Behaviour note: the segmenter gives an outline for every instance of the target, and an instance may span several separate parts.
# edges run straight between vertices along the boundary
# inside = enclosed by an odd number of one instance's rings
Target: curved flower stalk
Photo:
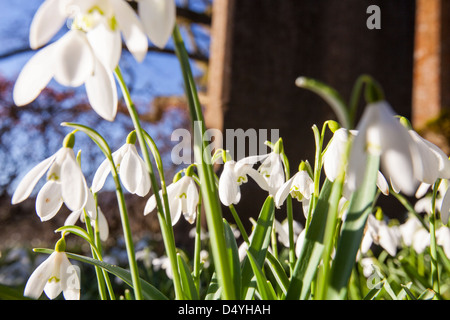
[[[117,90],[114,75],[114,69],[118,64],[121,53],[121,32],[124,36],[127,46],[138,62],[142,61],[148,49],[148,42],[139,20],[129,5],[123,0],[94,1],[76,0],[61,1],[47,0],[42,5],[37,12],[33,20],[30,31],[30,44],[33,49],[37,49],[48,42],[62,26],[66,19],[72,18],[71,30],[55,42],[42,49],[31,58],[21,71],[14,87],[13,97],[16,105],[23,106],[33,101],[48,84],[52,78],[62,85],[76,88],[84,83],[90,104],[100,116],[109,121],[114,120],[117,110]]]
[[[46,221],[54,217],[60,209],[63,203],[72,211],[80,210],[84,207],[87,201],[89,191],[83,174],[81,168],[76,159],[73,151],[74,137],[73,132],[64,139],[63,147],[50,157],[42,161],[26,174],[17,187],[12,197],[12,204],[16,204],[21,202],[28,198],[36,185],[44,174],[47,172],[47,181],[38,193],[36,201],[36,211],[42,222]]]
[[[186,175],[175,181],[167,187],[167,192],[169,203],[172,225],[175,225],[178,221],[182,214],[189,223],[195,223],[197,208],[199,201],[199,194],[194,180],[190,175]],[[152,195],[147,202],[144,211],[144,216],[156,209],[156,200],[155,195]]]
[[[95,228],[95,220],[98,220],[98,223],[100,238],[102,241],[106,241],[109,235],[109,228],[108,223],[100,207],[96,207],[95,199],[92,192],[88,192],[88,198],[86,204],[83,209],[77,210],[72,212],[66,219],[64,223],[65,226],[71,225],[75,225],[78,219],[83,223],[85,223],[84,212],[86,212],[90,219],[91,225]]]
[[[171,36],[176,23],[176,6],[174,0],[138,0],[138,13],[144,27],[144,29],[151,42],[159,48],[164,48]]]
[[[36,299],[38,299],[44,291],[49,299],[54,299],[62,292],[65,299],[68,300],[80,300],[80,278],[79,269],[75,267],[71,264],[64,251],[65,247],[64,239],[63,238],[55,245],[55,251],[43,262],[42,262],[32,274],[28,280],[24,290],[24,296]]]
[[[139,155],[135,146],[136,138],[134,130],[128,137],[126,143],[111,155],[118,170],[119,176],[124,186],[130,193],[139,195],[139,196],[143,197],[149,193],[151,185],[150,178],[145,163]],[[107,177],[111,172],[111,165],[109,160],[105,159],[100,165],[94,176],[92,186],[92,192],[96,193],[103,187]]]
[[[417,146],[405,127],[400,124],[390,106],[386,101],[380,101],[368,105],[357,128],[358,133],[352,144],[348,163],[347,178],[348,185],[351,191],[356,190],[360,185],[364,176],[368,154],[381,156],[381,170],[394,187],[395,190],[400,190],[409,195],[414,194],[418,182],[417,175],[421,171],[422,161],[417,149]]]

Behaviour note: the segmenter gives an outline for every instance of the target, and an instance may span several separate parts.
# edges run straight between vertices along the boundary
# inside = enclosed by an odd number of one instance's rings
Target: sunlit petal
[[[90,45],[84,32],[77,30],[71,30],[58,41],[57,53],[55,53],[55,67],[54,76],[56,81],[65,86],[76,87],[82,85],[93,72],[95,67],[94,54]]]
[[[51,275],[53,271],[53,266],[54,262],[57,252],[53,252],[48,258],[37,267],[31,275],[26,284],[24,291],[24,296],[36,299],[38,299],[42,293],[47,282]]]
[[[133,55],[138,62],[142,62],[146,55],[148,48],[148,40],[143,28],[142,24],[139,20],[132,8],[125,1],[119,0],[111,0],[111,3],[114,8],[115,15],[120,29],[124,37],[126,45],[129,50]]]
[[[117,90],[115,80],[111,71],[107,70],[102,62],[97,58],[94,71],[86,80],[85,85],[87,95],[90,103],[95,112],[107,121],[114,121],[117,111],[118,103]]]
[[[61,192],[61,184],[52,180],[48,180],[41,189],[37,196],[36,201],[36,214],[40,217],[41,221],[46,221],[54,217],[60,209],[63,203]]]
[[[45,0],[36,12],[31,23],[30,30],[30,45],[31,49],[36,49],[44,45],[52,39],[55,34],[59,31],[64,24],[67,18],[66,12],[65,12],[60,0]]]
[[[240,193],[239,186],[237,182],[237,178],[233,170],[234,170],[235,162],[233,161],[227,161],[224,166],[224,169],[220,177],[219,182],[219,196],[221,201],[225,206],[229,206],[232,204],[237,204],[238,200],[238,194]]]
[[[45,173],[50,167],[54,161],[57,156],[57,153],[52,156],[42,161],[26,174],[19,184],[14,193],[12,197],[12,204],[16,204],[21,202],[28,198],[37,183]]]
[[[61,169],[61,183],[62,197],[66,205],[69,209],[73,211],[81,209],[84,207],[87,201],[88,194],[88,190],[84,176],[79,165],[76,160],[72,149],[69,149],[67,154],[62,164]]]
[[[24,106],[34,101],[44,88],[48,85],[54,74],[54,64],[56,48],[55,44],[51,44],[37,52],[25,65],[21,71],[14,86],[13,93],[13,97],[14,103],[18,106]]]
[[[171,0],[142,0],[138,2],[138,11],[146,32],[151,42],[160,48],[164,48],[171,35],[175,25],[176,11],[175,1]]]

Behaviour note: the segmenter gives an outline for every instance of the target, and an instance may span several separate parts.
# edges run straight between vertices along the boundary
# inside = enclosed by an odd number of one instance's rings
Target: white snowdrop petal
[[[142,0],[138,2],[138,11],[145,30],[151,42],[155,44],[158,48],[164,48],[171,35],[175,25],[176,11],[175,1],[171,0]]]
[[[48,84],[51,80],[54,74],[55,44],[52,44],[38,51],[25,65],[22,69],[15,83],[13,90],[13,97],[14,103],[18,106],[24,106],[34,101],[41,92]]]
[[[36,201],[36,211],[38,216],[40,217],[41,221],[47,221],[52,218],[57,214],[61,207],[63,203],[61,192],[61,184],[52,180],[48,180],[41,189],[37,196]]]
[[[24,296],[36,299],[38,299],[42,293],[47,282],[51,275],[53,271],[53,266],[55,258],[57,252],[53,252],[50,256],[37,267],[31,275],[26,284],[24,291]]]
[[[77,30],[71,30],[58,41],[57,53],[55,51],[55,61],[54,78],[62,85],[72,87],[77,87],[83,84],[94,71],[95,64],[93,51],[84,32]]]
[[[45,173],[50,167],[56,158],[57,153],[52,156],[42,161],[26,174],[17,187],[12,197],[12,204],[16,204],[21,202],[28,198],[37,183]]]
[[[142,62],[146,55],[148,48],[148,40],[143,28],[142,24],[131,7],[125,1],[119,0],[111,0],[111,5],[114,7],[115,17],[118,23],[120,29],[124,37],[126,45],[129,50],[133,55],[138,62]]]
[[[67,16],[63,9],[62,5],[60,0],[45,0],[42,4],[38,9],[35,14],[32,21],[30,28],[30,32],[29,36],[30,42],[30,46],[32,49],[36,49],[44,45],[49,42],[52,38],[63,26],[66,20]]]
[[[96,58],[94,72],[86,78],[85,86],[87,95],[90,103],[95,112],[104,119],[109,121],[113,121],[117,113],[118,102],[117,89],[114,77],[111,71],[107,70],[103,63]]]
[[[76,160],[72,149],[70,149],[63,162],[61,168],[61,184],[62,196],[63,200],[66,205],[70,210],[75,211],[83,208],[87,201],[88,194],[88,190],[84,176]]]

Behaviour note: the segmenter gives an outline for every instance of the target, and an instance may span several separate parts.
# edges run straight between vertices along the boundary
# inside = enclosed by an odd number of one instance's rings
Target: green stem
[[[215,185],[214,172],[211,162],[204,161],[204,150],[207,150],[206,141],[203,141],[203,135],[206,130],[201,107],[184,42],[177,25],[173,32],[173,38],[175,47],[175,51],[179,61],[185,86],[185,90],[187,98],[194,131],[194,154],[198,170],[201,183],[201,189],[204,200],[204,205],[206,218],[211,237],[211,245],[214,262],[221,287],[224,299],[235,299],[236,295],[229,265],[223,225],[222,211]]]
[[[237,225],[245,242],[248,244],[250,243],[248,235],[245,229],[237,212],[234,206],[231,204],[229,207],[230,210]]]
[[[431,265],[431,269],[433,289],[437,294],[434,299],[437,299],[440,294],[439,274],[438,261],[437,247],[436,238],[437,222],[436,215],[436,200],[437,192],[439,185],[441,181],[439,178],[434,185],[433,191],[432,202],[432,211],[430,217],[430,245]]]
[[[194,255],[194,259],[193,278],[198,292],[200,292],[200,265],[201,241],[201,214],[200,203],[197,208],[196,230]]]
[[[174,283],[176,298],[181,300],[182,294],[182,290],[181,281],[178,270],[178,260],[176,254],[176,249],[167,196],[167,192],[163,174],[161,177],[161,189],[164,202],[164,209],[160,197],[159,190],[148,150],[146,147],[146,143],[145,132],[142,128],[137,111],[132,101],[131,96],[122,75],[120,68],[118,66],[115,71],[116,77],[118,80],[131,118],[136,131],[136,133],[143,155],[146,166],[150,176],[151,184],[155,197],[159,216],[159,220],[168,257],[171,265]]]

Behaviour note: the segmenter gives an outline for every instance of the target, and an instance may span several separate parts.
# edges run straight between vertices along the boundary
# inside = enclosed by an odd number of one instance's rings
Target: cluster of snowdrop
[[[223,206],[234,208],[241,200],[241,186],[251,178],[272,199],[276,208],[281,209],[289,197],[300,202],[308,224],[319,197],[320,172],[323,168],[326,178],[331,182],[343,180],[337,219],[346,222],[348,203],[364,182],[370,158],[379,159],[376,183],[379,192],[387,196],[391,193],[419,196],[417,211],[425,211],[433,215],[438,211],[442,225],[436,230],[436,240],[450,258],[450,231],[447,226],[450,208],[450,193],[447,187],[450,176],[450,160],[438,147],[423,138],[409,126],[406,119],[397,117],[387,101],[379,100],[368,104],[356,129],[340,128],[335,122],[328,122],[333,135],[313,169],[308,161],[301,162],[296,173],[291,176],[281,140],[267,143],[273,150],[268,154],[254,155],[235,161],[226,150],[217,150],[209,164],[222,157],[224,164],[220,177],[214,180],[218,198]],[[117,111],[117,91],[114,76],[117,70],[122,48],[122,35],[128,49],[138,61],[142,61],[148,49],[148,37],[156,46],[164,47],[174,29],[175,19],[175,3],[171,0],[138,0],[138,15],[125,0],[46,0],[35,15],[30,29],[30,45],[35,50],[47,44],[25,65],[14,87],[14,101],[19,106],[26,105],[35,99],[52,78],[64,86],[78,87],[84,84],[89,101],[95,111],[106,120],[113,121]],[[145,198],[154,185],[147,157],[141,158],[135,145],[140,133],[139,127],[126,138],[126,143],[101,163],[89,188],[81,169],[79,157],[75,156],[74,147],[76,130],[67,135],[60,150],[37,165],[24,176],[12,197],[12,203],[17,204],[27,199],[43,176],[47,173],[46,180],[36,197],[36,213],[43,222],[52,219],[59,211],[64,203],[72,212],[66,220],[65,226],[75,225],[78,220],[91,223],[104,241],[108,236],[108,224],[95,199],[110,174],[130,193]],[[201,200],[201,178],[195,172],[200,164],[196,163],[175,175],[172,183],[151,195],[146,202],[143,215],[149,214],[162,206],[171,215],[158,217],[173,226],[183,217],[191,224],[198,220]],[[65,299],[80,299],[80,275],[71,265],[65,253],[64,233],[51,256],[33,272],[25,288],[25,295],[38,299],[44,291],[51,300],[63,292]],[[371,213],[367,217],[366,229],[359,251],[364,255],[373,244],[378,244],[394,257],[400,245],[412,246],[417,252],[422,252],[430,243],[429,231],[413,217],[399,227],[392,227],[379,215]],[[282,244],[289,247],[295,237],[297,258],[301,256],[307,226],[281,224],[275,220],[274,227]],[[172,269],[177,257],[171,250],[162,265],[176,284],[179,274]],[[70,30],[55,42],[48,44],[65,23]],[[429,201],[423,197],[430,187],[440,196]],[[246,240],[241,249],[241,254],[246,253],[249,244]],[[170,229],[163,229],[164,237],[170,237]],[[137,295],[139,281],[133,279]],[[138,273],[132,266],[132,277]],[[430,203],[438,204],[436,210]],[[134,254],[129,247],[128,255]],[[168,201],[161,204],[162,198]]]

